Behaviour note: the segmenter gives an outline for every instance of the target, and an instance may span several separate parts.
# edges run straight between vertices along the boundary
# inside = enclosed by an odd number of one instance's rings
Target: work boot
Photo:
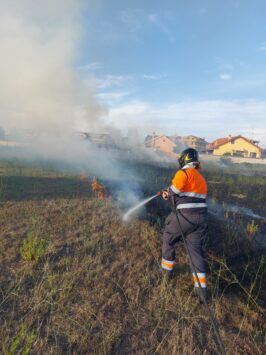
[[[204,299],[208,304],[210,302],[210,298],[208,290],[206,287],[200,289],[200,287],[194,287],[194,291],[197,296],[198,296],[201,303],[204,303]]]

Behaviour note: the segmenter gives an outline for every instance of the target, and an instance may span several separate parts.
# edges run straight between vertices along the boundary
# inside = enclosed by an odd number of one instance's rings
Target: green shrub
[[[31,349],[36,337],[34,330],[32,330],[28,335],[27,332],[26,326],[27,325],[23,324],[19,332],[11,342],[7,350],[3,351],[5,355],[14,355],[19,353],[23,355],[27,355],[30,354]]]
[[[252,222],[248,222],[246,229],[246,232],[249,238],[253,238],[256,234],[258,231],[259,227],[255,222],[253,219]]]
[[[38,261],[45,253],[47,249],[48,245],[47,241],[43,240],[44,239],[38,240],[38,239],[34,237],[32,233],[29,233],[27,238],[23,240],[23,244],[20,248],[20,254],[23,259],[27,261]]]

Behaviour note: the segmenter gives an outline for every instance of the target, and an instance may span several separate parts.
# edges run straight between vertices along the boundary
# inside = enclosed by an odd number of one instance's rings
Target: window
[[[243,151],[233,151],[233,155],[239,157],[245,157],[245,152]]]

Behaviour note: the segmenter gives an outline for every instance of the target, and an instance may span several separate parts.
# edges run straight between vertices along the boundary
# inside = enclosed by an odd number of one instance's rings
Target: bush
[[[45,253],[47,249],[48,245],[47,241],[41,239],[39,242],[38,239],[34,237],[32,233],[29,233],[27,238],[24,240],[22,245],[20,248],[20,254],[22,258],[23,259],[27,261],[38,261]]]

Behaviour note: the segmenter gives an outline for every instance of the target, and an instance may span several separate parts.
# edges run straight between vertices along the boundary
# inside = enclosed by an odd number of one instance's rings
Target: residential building
[[[153,134],[154,135],[148,135],[145,139],[145,144],[146,148],[152,148],[153,150],[162,152],[168,155],[175,155],[177,154],[177,150],[179,146],[179,142],[178,137],[172,136],[161,135],[157,135]]]
[[[174,136],[158,135],[152,134],[154,135],[148,135],[145,140],[145,146],[148,148],[153,148],[154,150],[162,152],[169,155],[175,155],[181,151],[186,148],[193,148],[201,152],[206,152],[207,147],[208,143],[206,142],[204,138],[200,138],[192,135],[182,137],[180,136]]]
[[[181,140],[183,144],[189,148],[193,148],[197,150],[199,152],[206,152],[208,143],[204,138],[197,137],[192,135],[187,135],[189,136],[185,136],[181,137]]]
[[[259,142],[257,141],[246,138],[240,135],[234,136],[229,135],[228,137],[224,138],[220,138],[209,144],[207,148],[209,152],[219,156],[227,155],[243,157],[248,158],[262,158],[263,151],[258,145]]]

